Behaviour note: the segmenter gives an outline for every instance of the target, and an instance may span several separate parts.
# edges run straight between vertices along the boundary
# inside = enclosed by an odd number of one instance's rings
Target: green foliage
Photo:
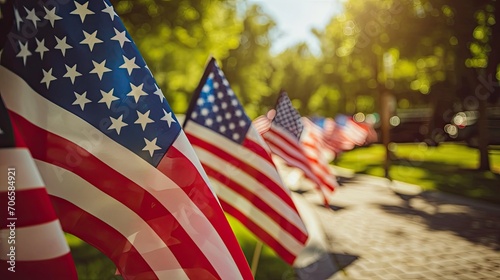
[[[243,26],[236,16],[236,10],[234,2],[218,1],[199,1],[177,0],[168,1],[154,0],[144,0],[138,1],[123,0],[119,1],[113,1],[117,12],[121,17],[158,83],[176,113],[184,113],[203,72],[205,64],[210,55],[222,60],[229,55],[229,50],[238,47],[240,34]]]

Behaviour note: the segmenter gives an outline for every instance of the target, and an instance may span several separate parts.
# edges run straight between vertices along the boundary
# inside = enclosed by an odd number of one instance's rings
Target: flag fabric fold
[[[60,224],[53,208],[41,177],[29,152],[26,148],[0,148],[0,157],[0,202],[6,207],[1,211],[6,213],[0,228],[0,279],[30,279],[35,276],[41,279],[78,279],[74,263]]]
[[[0,92],[14,124],[19,130],[35,160],[64,230],[75,235],[102,251],[115,263],[121,275],[126,279],[253,279],[247,263],[219,204],[210,187],[208,179],[186,136],[133,41],[109,1],[67,1],[63,3],[23,1],[15,1],[13,8],[13,23],[7,38],[0,61]]]
[[[303,223],[291,198],[289,190],[283,185],[272,160],[269,149],[252,124],[230,86],[221,69],[217,65],[213,57],[208,64],[198,87],[193,97],[184,122],[184,129],[211,181],[225,211],[236,218],[259,238],[276,252],[282,259],[291,264],[303,248],[307,238],[307,233]]]

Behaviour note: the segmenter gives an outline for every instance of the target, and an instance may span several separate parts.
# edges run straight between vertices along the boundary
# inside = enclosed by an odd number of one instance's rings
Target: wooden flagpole
[[[259,259],[260,261],[261,252],[263,247],[263,243],[259,240],[258,239],[253,255],[251,265],[251,270],[254,277],[256,276],[256,272],[258,267]]]

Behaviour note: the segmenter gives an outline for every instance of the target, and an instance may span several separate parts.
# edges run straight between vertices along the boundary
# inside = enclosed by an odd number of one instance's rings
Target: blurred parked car
[[[447,134],[449,138],[449,141],[465,141],[470,146],[477,147],[479,142],[479,132],[478,125],[479,111],[462,111],[454,114],[450,122],[444,126],[444,130]],[[492,145],[500,145],[500,108],[497,107],[487,109],[488,122],[489,144]]]

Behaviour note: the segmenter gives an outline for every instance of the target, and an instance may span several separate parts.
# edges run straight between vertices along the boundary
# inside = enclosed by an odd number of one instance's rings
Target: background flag
[[[303,126],[300,115],[293,106],[286,92],[281,92],[276,104],[275,111],[275,115],[272,120],[266,116],[262,116],[253,121],[254,123],[274,154],[282,158],[288,166],[298,168],[304,172],[304,176],[313,182],[323,197],[325,205],[329,203],[322,186],[324,184],[314,171],[304,149],[303,145],[299,142],[302,134]]]
[[[304,148],[306,156],[314,173],[319,179],[321,182],[320,187],[327,197],[330,197],[335,189],[338,185],[336,178],[331,172],[329,164],[330,160],[328,149],[324,143],[323,132],[321,128],[316,125],[306,117],[302,117],[301,119],[304,126],[303,134],[300,140]]]
[[[264,142],[253,126],[215,60],[211,58],[193,98],[184,123],[185,131],[214,186],[217,194],[225,211],[236,218],[252,231],[255,235],[277,252],[285,261],[292,264],[296,256],[303,248],[307,238],[307,232],[287,189],[283,185]]]
[[[14,16],[3,52],[0,65],[0,91],[13,122],[20,131],[37,164],[64,230],[73,234],[102,251],[113,261],[125,279],[252,279],[251,272],[218,202],[209,187],[208,179],[172,111],[133,42],[109,1],[80,1],[16,1],[10,13]]]

